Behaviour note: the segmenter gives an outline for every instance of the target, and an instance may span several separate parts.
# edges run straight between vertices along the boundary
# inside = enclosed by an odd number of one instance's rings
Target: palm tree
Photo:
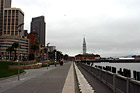
[[[8,52],[9,52],[9,60],[11,60],[11,54],[14,49],[12,48],[14,47],[9,47],[5,50]]]
[[[34,60],[36,56],[36,50],[40,49],[39,48],[39,46],[37,45],[33,45],[29,48],[32,49],[34,52]]]
[[[14,60],[18,59],[17,58],[16,52],[18,47],[19,47],[19,43],[18,42],[14,42],[12,45],[13,50],[15,55]]]

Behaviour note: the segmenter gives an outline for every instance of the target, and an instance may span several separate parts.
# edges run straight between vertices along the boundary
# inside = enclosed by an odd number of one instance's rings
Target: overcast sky
[[[22,10],[25,14],[25,29],[29,30],[30,33],[30,24],[32,17],[35,17],[43,15],[45,16],[46,26],[47,26],[46,33],[46,38],[47,42],[50,42],[52,46],[53,45],[57,46],[57,49],[62,51],[64,54],[66,53],[70,55],[74,55],[80,53],[82,53],[82,46],[84,34],[86,36],[87,48],[87,52],[90,53],[99,54],[103,57],[116,56],[122,56],[127,55],[140,54],[140,0],[12,0],[12,7],[15,7],[23,9]]]

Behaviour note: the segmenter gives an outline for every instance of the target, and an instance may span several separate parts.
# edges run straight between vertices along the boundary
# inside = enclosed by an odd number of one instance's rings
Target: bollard
[[[109,70],[111,73],[111,66],[109,66]]]
[[[137,72],[137,80],[140,81],[140,72]]]
[[[110,71],[111,73],[111,67],[110,66],[106,66],[107,71]]]
[[[128,70],[128,77],[131,78],[131,70]]]
[[[118,72],[120,75],[123,75],[123,72],[121,67]]]
[[[116,68],[114,67],[112,67],[112,72],[115,73],[116,73]]]
[[[106,66],[106,70],[108,71],[108,66]]]
[[[103,70],[106,70],[106,67],[103,67]]]
[[[137,79],[137,74],[136,76],[137,73],[134,69],[133,74],[133,76],[136,81]]]
[[[102,66],[98,66],[99,69],[102,69]]]
[[[127,77],[127,72],[125,68],[123,70],[123,76]]]
[[[127,69],[124,68],[123,71],[125,77],[129,77],[130,79],[131,75],[131,71]]]

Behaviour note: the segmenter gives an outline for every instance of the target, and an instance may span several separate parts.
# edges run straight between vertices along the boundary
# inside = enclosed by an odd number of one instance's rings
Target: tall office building
[[[11,0],[2,0],[5,1],[4,4],[4,8],[11,8]]]
[[[34,31],[38,33],[38,37],[40,41],[40,45],[46,46],[45,45],[45,35],[46,25],[45,21],[44,16],[40,16],[38,17],[32,18],[31,27],[31,32]]]
[[[2,35],[3,27],[3,20],[4,12],[4,8],[11,8],[11,0],[0,0],[0,37]]]
[[[14,35],[18,35],[19,36],[20,35],[21,36],[23,35],[22,31],[20,34],[19,30],[23,31],[24,27],[22,24],[21,29],[18,29],[17,26],[23,23],[24,23],[24,14],[21,9],[17,8],[6,8],[4,9],[4,13],[3,28],[3,33],[2,34]]]
[[[19,35],[19,30],[18,32],[17,26],[22,23],[24,23],[24,13],[18,8],[11,8],[11,0],[0,0],[0,35],[4,34],[13,35]],[[21,28],[22,32],[23,30],[23,25]]]

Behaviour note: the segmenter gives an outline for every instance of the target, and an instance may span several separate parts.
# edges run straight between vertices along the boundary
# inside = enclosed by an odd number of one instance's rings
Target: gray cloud
[[[58,49],[65,53],[67,53],[71,55],[76,55],[74,54],[82,53],[82,46],[83,40],[82,42],[83,35],[86,35],[87,46],[89,54],[90,53],[98,53],[102,55],[100,56],[119,56],[133,54],[140,54],[140,36],[139,38],[140,30],[140,10],[140,1],[138,0],[19,0],[13,0],[13,6],[19,7],[24,11],[25,15],[25,28],[29,30],[30,30],[30,26],[31,18],[37,16],[43,15],[46,17],[47,29],[47,42],[51,42],[51,45],[56,45]]]

